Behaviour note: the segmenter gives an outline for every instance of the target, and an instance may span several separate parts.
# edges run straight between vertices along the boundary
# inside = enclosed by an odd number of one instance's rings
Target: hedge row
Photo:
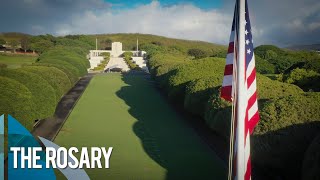
[[[302,174],[301,179],[320,179],[320,153],[319,148],[320,150],[320,134],[318,134],[311,143],[308,148],[305,154],[302,167]]]
[[[41,119],[49,117],[53,115],[57,104],[65,93],[77,82],[79,78],[87,73],[87,69],[90,65],[88,60],[85,57],[88,47],[89,47],[78,41],[73,44],[78,45],[84,45],[84,47],[78,46],[73,47],[61,46],[63,45],[72,43],[73,40],[62,40],[60,39],[57,46],[51,48],[41,54],[36,63],[17,69],[0,68],[0,79],[1,83],[0,95],[1,99],[0,112],[2,114],[11,114],[19,120],[23,125],[29,129],[31,129],[36,119]]]
[[[320,108],[319,104],[320,98],[320,93],[305,93],[299,95],[282,97],[269,100],[265,102],[260,102],[260,113],[261,119],[254,132],[255,135],[252,140],[253,147],[252,148],[252,160],[257,166],[262,167],[269,172],[283,172],[282,175],[284,179],[293,179],[300,176],[301,168],[303,163],[304,155],[309,145],[315,137],[320,132]]]
[[[31,114],[31,117],[33,117],[36,119],[30,119],[30,123],[33,124],[32,120],[45,118],[52,115],[54,112],[56,104],[56,99],[55,92],[52,86],[44,79],[40,75],[33,73],[27,72],[21,69],[0,69],[0,76],[9,78],[17,81],[28,88],[31,93],[31,100],[33,104],[30,109],[29,114]],[[9,106],[16,104],[18,102],[13,101],[12,97],[8,96],[9,97],[5,97],[10,100]],[[18,110],[15,109],[10,109],[14,112]],[[0,103],[4,106],[7,106],[7,104]],[[9,113],[8,111],[3,113]],[[22,121],[26,121],[23,118]]]
[[[5,113],[9,113],[20,121],[20,123],[26,127],[26,128],[31,129],[32,127],[32,122],[29,121],[37,118],[36,114],[31,112],[34,105],[33,98],[32,94],[28,88],[20,82],[10,78],[0,76],[0,91],[1,89],[0,97],[1,101],[0,110],[1,114]]]
[[[152,75],[168,95],[171,100],[182,105],[189,112],[201,116],[206,122],[208,126],[227,140],[228,140],[230,130],[231,104],[220,98],[220,90],[222,82],[225,60],[218,58],[208,58],[196,60],[192,60],[184,54],[171,53],[167,50],[161,49],[159,53],[155,52],[149,53],[149,68]],[[254,131],[253,147],[258,147],[263,150],[253,152],[254,162],[258,161],[265,162],[256,157],[264,156],[268,157],[268,144],[275,144],[286,141],[286,146],[279,147],[277,157],[280,156],[292,158],[296,165],[301,165],[303,156],[302,152],[307,148],[307,144],[312,140],[315,131],[311,128],[305,137],[305,142],[298,148],[300,140],[295,141],[294,137],[303,137],[303,131],[298,131],[296,136],[290,136],[288,131],[281,131],[284,129],[313,122],[320,122],[320,95],[316,93],[304,93],[302,89],[295,85],[276,81],[258,73],[257,76],[259,104],[259,108],[261,116],[261,121]],[[274,72],[274,65],[266,61],[261,63],[265,66],[258,71],[265,73]],[[270,162],[269,167],[278,160],[282,163],[287,164],[287,158],[270,158]],[[267,135],[268,133],[270,137],[260,141],[259,137]],[[276,134],[278,131],[285,132],[280,137]],[[294,147],[292,151],[287,148]],[[296,150],[301,153],[293,153]],[[264,61],[262,58],[258,60]],[[287,154],[283,155],[287,150]]]
[[[131,52],[124,52],[123,55],[124,59],[126,63],[129,67],[129,68],[133,70],[139,67],[134,63],[133,64],[132,59],[133,53]]]
[[[56,102],[59,102],[60,99],[64,94],[66,92],[71,88],[71,84],[70,80],[66,74],[62,71],[54,67],[38,66],[27,66],[22,68],[22,70],[29,72],[31,72],[42,76],[42,78],[43,78],[48,81],[48,82],[54,89],[55,90]]]

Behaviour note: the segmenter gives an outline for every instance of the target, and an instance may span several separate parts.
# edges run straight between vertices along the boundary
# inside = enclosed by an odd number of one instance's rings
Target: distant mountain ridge
[[[3,39],[7,41],[13,40],[17,40],[19,41],[23,38],[28,37],[32,36],[31,35],[23,33],[15,32],[0,32],[0,39]]]
[[[320,51],[320,44],[314,44],[310,45],[298,45],[287,47],[287,49],[296,50],[307,50]]]

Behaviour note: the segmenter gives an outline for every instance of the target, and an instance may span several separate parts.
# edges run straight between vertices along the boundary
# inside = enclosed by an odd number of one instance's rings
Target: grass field
[[[9,67],[7,68],[18,68],[22,66],[24,64],[31,64],[35,62],[37,58],[38,57],[26,55],[6,55],[0,54],[0,64],[5,64]]]
[[[66,147],[74,146],[79,148],[84,147],[113,147],[113,151],[110,162],[110,169],[86,169],[91,179],[146,179],[150,180],[155,179],[225,179],[225,170],[222,165],[221,161],[215,154],[170,106],[167,102],[148,82],[143,76],[131,75],[123,76],[119,74],[109,74],[107,75],[98,75],[93,78],[83,95],[70,115],[61,131],[55,141],[58,145]]]

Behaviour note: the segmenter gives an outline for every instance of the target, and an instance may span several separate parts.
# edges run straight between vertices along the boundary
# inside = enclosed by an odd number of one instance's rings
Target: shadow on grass
[[[133,126],[134,133],[140,138],[143,147],[148,156],[161,166],[167,170],[166,179],[225,179],[225,173],[221,165],[212,151],[200,139],[193,131],[162,98],[163,98],[148,82],[152,83],[147,74],[127,74],[122,77],[123,81],[129,85],[123,87],[116,93],[118,97],[124,100],[129,107],[129,113],[138,120]]]

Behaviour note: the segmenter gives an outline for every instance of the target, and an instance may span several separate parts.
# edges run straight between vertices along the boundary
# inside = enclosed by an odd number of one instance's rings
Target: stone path
[[[88,74],[80,79],[74,87],[61,99],[56,108],[56,109],[55,113],[53,117],[41,120],[37,125],[32,131],[32,133],[35,137],[40,136],[49,140],[54,140],[70,113],[73,109],[73,108],[91,80],[94,75],[95,74]]]
[[[130,70],[128,66],[124,60],[123,58],[113,57],[111,57],[110,60],[105,68],[105,69],[109,68],[113,68],[118,67],[116,68],[121,68],[125,71],[129,71]]]

